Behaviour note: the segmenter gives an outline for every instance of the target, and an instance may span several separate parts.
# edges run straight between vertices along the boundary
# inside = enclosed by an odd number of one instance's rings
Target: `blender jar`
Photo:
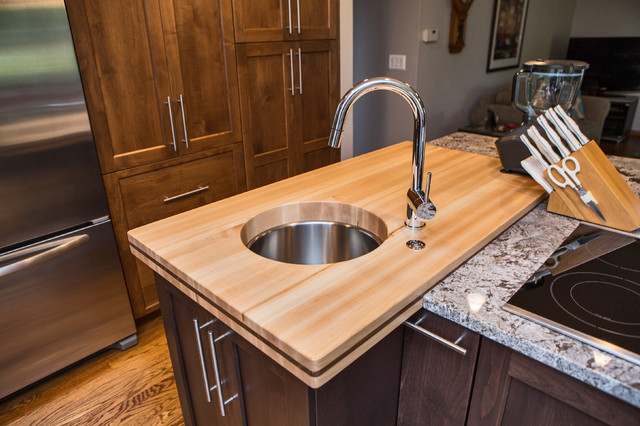
[[[527,122],[533,120],[549,108],[559,105],[566,111],[570,110],[576,99],[581,85],[584,72],[589,66],[586,62],[565,60],[537,60],[526,62],[521,70],[514,74],[512,90],[512,105],[527,114]],[[524,88],[520,87],[524,79]],[[521,103],[524,98],[525,103]]]

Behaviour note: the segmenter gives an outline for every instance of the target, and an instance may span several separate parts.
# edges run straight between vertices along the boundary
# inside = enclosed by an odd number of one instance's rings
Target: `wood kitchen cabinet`
[[[212,1],[200,0],[66,0],[86,100],[134,316],[138,318],[156,309],[158,304],[152,271],[134,258],[130,252],[126,232],[130,229],[246,190],[231,0]]]
[[[473,394],[469,410],[469,425],[501,424],[536,425],[544,424],[573,425],[637,425],[640,418],[640,410],[562,373],[488,339],[482,339]]]
[[[420,424],[519,425],[561,424],[590,425],[602,424],[623,425],[637,424],[640,414],[640,410],[562,373],[479,335],[457,324],[422,310],[409,321],[420,321],[419,326],[457,344],[467,351],[464,356],[436,341],[408,328],[405,332],[403,363],[398,419],[398,425],[415,424],[418,418]]]
[[[241,135],[231,0],[212,2],[204,0],[115,0],[107,2],[94,0],[66,0],[90,117],[103,174],[241,141]]]
[[[418,330],[407,327],[405,331],[404,348],[398,416],[398,425],[415,425],[418,418],[421,425],[465,425],[467,410],[470,400],[480,340],[479,335],[461,326],[422,309],[408,321],[417,326]],[[422,330],[426,330],[452,342],[464,349],[467,353],[461,353],[442,344],[423,334]]]
[[[127,239],[128,230],[243,192],[246,188],[242,148],[242,144],[237,143],[207,151],[203,151],[160,163],[142,166],[105,175],[104,180],[115,232],[131,301],[135,316],[139,317],[158,308],[158,302],[152,270],[138,260],[131,254]]]
[[[237,43],[275,41],[325,39],[336,39],[338,32],[338,0],[234,0],[234,11],[235,35]]]
[[[321,40],[319,41],[255,43],[238,45],[238,65],[244,146],[248,189],[254,188],[339,161],[339,150],[327,147],[329,133],[339,96],[337,41]]]
[[[396,422],[399,385],[402,355],[403,328],[398,328],[325,385],[318,389],[310,388],[230,329],[158,275],[157,281],[161,310],[185,423],[189,425],[264,425],[293,426],[308,425],[327,426],[369,424],[393,426]],[[221,396],[216,388],[208,391],[207,387],[217,386],[216,373],[221,384]]]

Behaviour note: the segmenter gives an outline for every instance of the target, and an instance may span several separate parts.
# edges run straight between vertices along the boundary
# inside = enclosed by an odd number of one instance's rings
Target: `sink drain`
[[[410,240],[406,242],[407,247],[408,247],[413,250],[420,250],[424,248],[425,247],[425,243],[423,241],[419,240]]]

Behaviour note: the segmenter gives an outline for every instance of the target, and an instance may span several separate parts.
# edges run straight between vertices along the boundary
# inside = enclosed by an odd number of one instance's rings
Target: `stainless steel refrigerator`
[[[84,98],[69,26],[63,0],[9,0],[0,2],[0,399],[85,357],[118,342],[123,349],[136,343],[135,326],[122,273]]]

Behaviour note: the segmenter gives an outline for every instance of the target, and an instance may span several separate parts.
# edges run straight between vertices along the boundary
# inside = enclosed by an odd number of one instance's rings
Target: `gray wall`
[[[395,78],[408,83],[415,88],[418,80],[419,32],[421,0],[354,0],[354,84],[371,77],[386,76]],[[410,108],[402,98],[390,92],[377,91],[368,94],[355,103],[352,112],[354,119],[353,153],[357,155],[397,143],[404,140],[412,140],[412,116]],[[405,54],[407,58],[406,70],[388,70],[388,54]]]
[[[443,35],[438,43],[421,44],[419,52],[419,68],[418,89],[424,100],[431,115],[429,138],[436,138],[448,134],[469,123],[471,111],[480,98],[510,83],[513,75],[519,68],[514,68],[487,73],[486,69],[494,4],[494,1],[477,1],[472,4],[467,21],[466,45],[460,54],[450,54],[447,46],[449,27],[447,20],[452,4],[447,0],[424,0],[421,16],[422,28],[439,27]],[[565,58],[575,1],[539,0],[530,0],[523,39],[521,63],[533,59]]]
[[[481,97],[509,84],[516,68],[487,73],[486,69],[494,4],[495,0],[475,0],[470,8],[467,23],[466,45],[460,54],[448,53],[448,43],[451,0],[353,0],[354,26],[354,83],[373,76],[390,76],[407,82],[418,91],[427,108],[427,138],[432,139],[446,135],[469,123],[471,111]],[[529,4],[520,63],[533,59],[564,58],[570,36],[640,36],[640,0],[529,0]],[[398,96],[390,93],[374,92],[359,100],[354,107],[354,156],[412,138],[412,120],[410,110]],[[407,54],[407,71],[394,71],[388,69],[388,54]],[[426,28],[438,28],[439,41],[426,44],[420,41],[421,31]],[[634,130],[640,128],[640,110],[633,125]]]

